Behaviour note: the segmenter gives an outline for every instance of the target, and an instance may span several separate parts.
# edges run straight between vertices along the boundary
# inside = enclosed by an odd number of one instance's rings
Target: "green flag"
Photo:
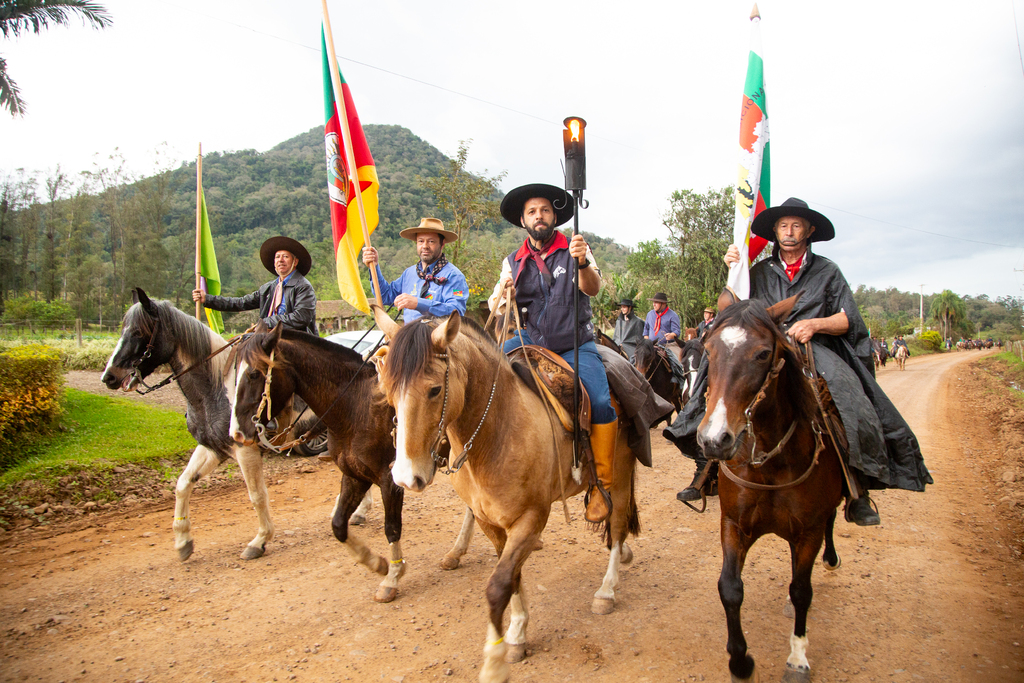
[[[200,229],[200,287],[206,294],[217,295],[221,294],[221,286],[220,277],[205,200],[205,194],[201,192],[200,199],[201,206]],[[224,328],[221,312],[205,308],[207,318],[210,328],[219,334],[223,334]]]

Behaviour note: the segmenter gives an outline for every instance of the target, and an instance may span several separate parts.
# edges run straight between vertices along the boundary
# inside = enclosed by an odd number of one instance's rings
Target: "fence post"
[[[82,333],[82,318],[76,318],[75,324],[75,328],[77,340],[77,344],[80,349],[83,346]]]

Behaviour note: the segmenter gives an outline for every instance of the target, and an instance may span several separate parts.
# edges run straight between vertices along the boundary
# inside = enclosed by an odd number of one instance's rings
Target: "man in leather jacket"
[[[311,267],[311,258],[307,250],[296,240],[283,236],[269,238],[260,248],[261,261],[268,270],[276,275],[275,279],[262,285],[257,291],[243,297],[233,297],[209,295],[199,289],[193,290],[193,299],[208,308],[221,311],[237,311],[259,309],[262,322],[272,329],[279,323],[289,328],[317,334],[315,314],[316,296],[312,286],[305,277]]]

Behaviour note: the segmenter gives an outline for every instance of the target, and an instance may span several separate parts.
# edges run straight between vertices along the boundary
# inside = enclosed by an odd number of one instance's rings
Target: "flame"
[[[579,138],[580,128],[580,122],[576,119],[570,120],[568,125],[571,133],[571,141],[579,142]]]

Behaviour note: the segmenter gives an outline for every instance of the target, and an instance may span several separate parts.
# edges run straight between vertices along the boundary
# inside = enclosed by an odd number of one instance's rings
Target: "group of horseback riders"
[[[875,381],[871,341],[846,280],[834,262],[813,253],[810,243],[834,238],[833,223],[799,199],[790,198],[781,205],[762,211],[753,221],[752,232],[774,243],[773,254],[750,269],[751,297],[770,305],[801,294],[785,323],[788,335],[796,344],[812,343],[818,373],[825,379],[842,420],[849,446],[845,458],[860,496],[850,496],[845,518],[861,526],[880,524],[880,518],[866,491],[891,487],[919,491],[932,482],[911,429]],[[507,353],[524,344],[540,345],[573,364],[574,331],[579,330],[579,375],[591,404],[590,442],[596,476],[591,489],[607,489],[618,428],[605,369],[596,346],[590,299],[601,289],[601,272],[586,239],[577,233],[569,239],[555,229],[573,218],[573,200],[565,190],[548,184],[529,184],[511,190],[499,207],[506,221],[528,232],[523,244],[506,258],[488,305],[497,314],[509,313],[508,303],[515,301],[521,330],[503,344]],[[400,235],[415,242],[419,260],[392,283],[384,279],[374,248],[363,248],[362,262],[377,271],[382,301],[403,310],[404,322],[465,312],[469,291],[464,274],[444,257],[444,247],[459,238],[435,218],[423,218],[419,225],[403,230]],[[245,297],[211,296],[197,288],[192,297],[210,309],[228,311],[259,309],[264,324],[315,332],[315,294],[306,277],[312,263],[308,252],[298,241],[278,235],[261,245],[261,261],[277,277]],[[693,483],[678,494],[680,500],[693,500],[714,490],[714,476],[700,476],[706,468],[696,431],[706,413],[707,358],[703,358],[687,403],[663,435],[698,464]],[[631,360],[643,338],[662,346],[673,343],[682,333],[679,317],[663,292],[655,295],[645,321],[633,313],[633,300],[623,297],[613,339]],[[608,516],[606,496],[588,495],[586,518],[592,523]],[[714,329],[716,310],[708,307],[696,332],[701,337]],[[723,257],[730,266],[741,259],[735,244]],[[574,289],[580,288],[578,313],[574,308]],[[573,282],[574,259],[579,268],[579,283]]]

